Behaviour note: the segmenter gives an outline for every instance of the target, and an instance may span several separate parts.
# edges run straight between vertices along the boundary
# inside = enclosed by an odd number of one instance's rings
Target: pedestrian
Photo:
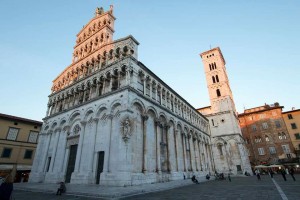
[[[281,169],[281,173],[284,180],[285,181],[287,181],[286,176],[285,177],[286,173],[286,170],[285,169]]]
[[[11,175],[8,175],[3,183],[1,184],[0,189],[0,199],[3,200],[10,200],[11,198],[12,193],[13,189],[13,180]]]
[[[295,182],[296,180],[294,176],[294,168],[292,166],[289,171],[289,173],[292,177]]]
[[[206,176],[207,181],[208,180],[210,179],[210,175],[208,173]]]
[[[231,183],[231,177],[229,172],[228,175],[228,179]]]
[[[269,173],[271,177],[272,179],[274,174],[274,173],[272,169],[269,169]]]
[[[57,190],[57,191],[56,195],[61,195],[61,194],[66,192],[66,187],[64,182],[60,182],[60,186]]]
[[[199,184],[198,180],[196,178],[194,174],[191,179],[192,181],[193,182],[197,184]]]
[[[258,180],[261,180],[260,173],[259,169],[256,169],[255,172],[256,175]]]

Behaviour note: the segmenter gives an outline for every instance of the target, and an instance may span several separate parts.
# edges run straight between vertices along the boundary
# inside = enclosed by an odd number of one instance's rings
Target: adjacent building
[[[282,112],[283,107],[279,103],[275,103],[270,105],[266,104],[262,106],[257,107],[244,110],[244,113],[238,114],[243,136],[244,136],[249,154],[250,161],[253,166],[263,164],[282,164],[290,162],[295,156],[294,148],[287,128],[283,117]]]
[[[282,116],[286,125],[291,141],[295,150],[296,155],[298,159],[298,163],[300,162],[299,157],[300,159],[300,109],[292,109],[292,110],[285,112],[282,113]]]
[[[13,171],[13,175],[15,175],[15,182],[25,181],[24,182],[28,180],[28,176],[31,170],[33,160],[37,144],[38,134],[42,126],[42,122],[23,118],[4,114],[0,114],[0,172],[0,176],[5,177],[9,173]]]
[[[239,124],[234,101],[225,65],[225,60],[219,47],[208,50],[200,54],[203,62],[204,68],[210,100],[210,106],[198,109],[198,111],[208,118],[210,127],[211,135],[212,147],[216,171],[219,173],[226,173],[241,174],[246,172],[251,173],[251,169],[246,148],[245,147],[245,142],[243,138]]]
[[[105,12],[102,8],[97,8],[94,16],[82,29],[77,35],[73,56],[73,62],[61,72],[53,82],[52,92],[49,96],[48,110],[39,138],[39,142],[30,178],[31,182],[54,182],[63,181],[73,183],[124,186],[167,181],[181,179],[195,175],[199,178],[204,178],[206,174],[215,170],[212,160],[211,143],[208,120],[170,87],[138,60],[138,42],[132,35],[113,41],[114,25],[113,7]]]

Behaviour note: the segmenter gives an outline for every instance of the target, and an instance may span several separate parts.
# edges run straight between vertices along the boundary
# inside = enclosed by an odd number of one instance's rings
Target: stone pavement
[[[208,200],[225,199],[236,200],[240,199],[251,200],[255,199],[272,200],[296,200],[300,199],[300,175],[296,175],[296,181],[292,181],[291,177],[287,174],[287,182],[284,181],[281,175],[275,175],[274,180],[283,192],[284,195],[280,194],[271,178],[267,175],[263,175],[261,181],[258,181],[255,176],[251,177],[232,177],[232,183],[227,180],[221,181],[216,181],[214,180],[193,185],[190,179],[163,183],[151,184],[147,184],[139,186],[125,187],[106,187],[95,185],[81,185],[67,184],[67,195],[59,196],[54,195],[58,186],[57,184],[35,184],[29,183],[15,184],[15,195],[16,200],[23,199],[28,199],[29,196],[31,200],[40,199],[48,200],[61,199],[74,199],[78,200],[95,199],[112,199],[135,200],[143,200],[170,199],[174,200],[189,199],[204,199]]]
[[[146,184],[137,186],[123,187],[113,187],[94,185],[66,184],[67,190],[67,194],[72,195],[76,195],[88,197],[93,197],[107,199],[112,199],[140,194],[165,190],[176,188],[193,184],[189,178],[185,180],[173,181],[164,183]],[[13,189],[18,190],[34,192],[57,193],[56,192],[59,185],[58,184],[42,183],[15,183]]]

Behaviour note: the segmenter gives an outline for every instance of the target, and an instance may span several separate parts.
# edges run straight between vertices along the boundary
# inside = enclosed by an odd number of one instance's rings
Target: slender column
[[[203,171],[202,166],[201,152],[200,147],[200,141],[197,141],[198,150],[199,158],[199,162],[200,170]]]
[[[163,103],[162,94],[162,89],[160,89],[160,94],[159,92],[160,98],[160,105],[164,104]]]
[[[91,86],[90,89],[89,96],[89,100],[93,98],[92,96],[93,86]]]
[[[93,171],[93,164],[95,152],[95,145],[97,129],[99,118],[94,118],[93,121],[93,126],[91,134],[90,152],[90,154],[89,152],[90,156],[88,168],[88,171],[91,172]]]
[[[193,138],[193,150],[195,157],[194,156],[195,160],[195,165],[196,171],[199,171],[198,166],[198,159],[196,158],[198,158],[197,154],[196,143],[196,138]]]
[[[42,164],[42,170],[40,171],[45,171],[46,164],[47,160],[49,147],[52,134],[52,131],[49,131],[48,135],[47,133],[47,139],[46,146],[45,150],[46,150],[44,153]]]
[[[47,106],[46,117],[49,115],[50,106],[51,106],[48,102]]]
[[[67,156],[66,155],[66,149],[67,137],[70,127],[71,126],[65,126],[63,130],[64,130],[63,135],[63,139],[64,149],[63,147],[64,151],[63,154],[63,158],[61,162],[60,163],[59,172],[63,172],[63,168],[65,160]]]
[[[45,146],[44,145],[47,139],[46,134],[41,132],[39,135],[38,140],[36,152],[33,166],[34,166],[36,167],[32,168],[32,172],[39,172],[43,170],[39,170],[39,168],[41,165],[41,159],[44,157],[40,155],[43,153],[41,148]]]
[[[60,128],[59,128],[55,130],[54,135],[55,133],[55,138],[54,145],[52,150],[52,154],[51,159],[50,167],[49,171],[52,172],[53,172],[53,168],[55,160],[57,149],[57,147],[58,143],[61,130]]]
[[[147,172],[147,124],[146,124],[148,117],[147,115],[142,115],[143,137],[143,157],[142,172],[145,173]]]
[[[76,92],[74,92],[74,97],[72,106],[75,106],[76,104]]]
[[[187,167],[186,152],[185,135],[182,131],[182,143],[183,153],[183,157],[184,171],[187,171]]]
[[[83,143],[85,135],[85,131],[87,122],[86,121],[82,121],[81,124],[83,128],[83,129],[80,133],[79,143],[78,146],[76,159],[75,163],[75,167],[74,172],[79,172],[80,166],[81,156]]]
[[[107,168],[107,172],[110,172],[110,168],[111,154],[111,150],[112,140],[111,142],[112,134],[112,124],[113,116],[111,113],[108,117],[109,121],[109,144],[108,159]]]
[[[203,158],[204,162],[204,169],[206,172],[207,168],[206,157],[206,153],[204,145],[204,142],[202,142]]]
[[[107,91],[111,92],[112,90],[112,81],[113,83],[112,79],[112,75],[111,74],[109,86],[109,90]]]
[[[96,92],[96,96],[94,97],[98,97],[99,95],[100,82],[97,81]]]
[[[105,84],[106,86],[105,82],[106,84],[106,79],[104,77],[102,87],[102,94],[106,93],[105,92]]]
[[[156,138],[156,150],[157,148],[156,153],[156,169],[157,173],[161,173],[161,169],[160,154],[160,140],[161,136],[160,129],[162,125],[161,125],[159,120],[156,120],[155,125],[156,123],[156,133],[157,131]]]
[[[83,102],[85,102],[86,92],[86,90],[88,89],[84,88],[83,95]]]
[[[143,82],[143,94],[146,95],[146,79],[144,77]]]
[[[212,169],[211,160],[209,149],[209,145],[208,144],[204,145],[206,146],[207,157],[209,168],[210,171]]]
[[[169,125],[165,125],[164,130],[165,128],[167,146],[167,168],[168,172],[172,171],[173,170],[171,165],[170,162],[171,162],[170,155],[170,150],[171,152],[170,147],[171,147],[170,144],[170,140],[169,131],[168,131],[170,127]]]
[[[118,70],[117,76],[117,80],[118,88],[117,89],[121,88],[120,87],[120,71]]]
[[[176,166],[176,171],[178,171],[178,147],[177,140],[177,136],[179,132],[180,131],[176,130],[174,132],[174,140],[175,152]]]
[[[193,171],[192,160],[192,151],[190,141],[191,140],[191,136],[189,134],[188,136],[188,143],[190,152],[189,157],[190,157],[190,161],[191,171]]]

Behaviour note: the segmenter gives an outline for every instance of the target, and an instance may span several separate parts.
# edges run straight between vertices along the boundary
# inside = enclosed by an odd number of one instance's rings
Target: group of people
[[[287,168],[285,169],[283,168],[278,171],[278,174],[279,172],[282,176],[285,182],[286,180],[287,182],[286,175],[286,174],[290,174],[293,180],[296,181],[295,177],[294,176],[294,172],[295,174],[294,168],[290,167],[292,168]],[[258,180],[261,180],[260,171],[259,169],[256,169],[255,172],[256,175]],[[271,168],[270,170],[269,168],[268,173],[271,177],[272,178],[273,178],[274,172]]]

